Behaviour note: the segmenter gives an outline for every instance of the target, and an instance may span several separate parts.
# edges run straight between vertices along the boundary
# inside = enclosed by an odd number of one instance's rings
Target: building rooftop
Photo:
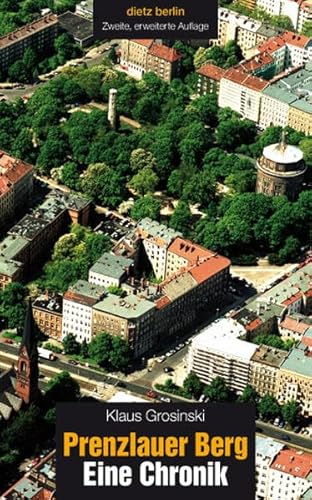
[[[279,368],[289,353],[283,350],[278,349],[264,345],[260,345],[255,352],[251,359],[252,361],[257,362],[274,367]]]
[[[169,252],[173,253],[186,260],[190,264],[194,264],[197,262],[202,262],[203,260],[217,255],[216,253],[206,249],[203,247],[189,240],[181,238],[182,237],[177,237],[171,244],[168,249]]]
[[[35,32],[41,31],[49,26],[53,25],[58,23],[58,17],[54,14],[49,14],[36,20],[29,24],[27,24],[16,30],[5,35],[0,38],[0,50],[5,47],[9,45],[14,44],[15,42],[32,35]]]
[[[89,39],[93,37],[93,23],[85,18],[68,11],[58,16],[58,19],[62,28],[70,34],[71,34],[74,39],[79,42],[82,42]]]
[[[14,260],[17,255],[29,245],[29,241],[26,239],[22,237],[14,235],[8,235],[0,244],[0,254],[4,257],[9,260]]]
[[[276,163],[285,164],[290,164],[297,163],[303,160],[303,154],[301,150],[297,147],[289,144],[276,143],[265,147],[263,151],[263,156],[268,159]]]
[[[160,246],[169,246],[173,239],[179,236],[183,236],[178,232],[172,229],[149,218],[145,218],[139,221],[137,225],[137,229],[141,237],[145,239],[155,239]]]
[[[311,500],[312,496],[312,486],[310,487],[300,496],[300,500]]]
[[[90,268],[89,273],[96,273],[113,278],[117,279],[121,279],[127,269],[133,264],[133,260],[126,258],[122,256],[118,256],[105,252],[95,264]]]
[[[148,54],[171,63],[175,62],[181,59],[182,55],[177,52],[173,47],[169,47],[165,45],[157,44],[159,43],[154,42],[149,49]]]
[[[94,301],[98,301],[102,299],[106,292],[105,288],[103,286],[92,284],[85,280],[78,280],[74,285],[70,286],[67,292],[65,293],[64,298],[68,300],[72,300],[78,302],[80,299],[83,303],[85,299],[92,299],[90,305],[93,305]]]
[[[293,372],[306,377],[311,377],[312,371],[312,347],[304,344],[305,343],[301,342],[297,345],[289,352],[287,357],[281,366],[281,369]]]
[[[280,327],[287,329],[295,333],[302,335],[308,330],[310,325],[312,325],[312,319],[300,314],[294,314],[290,316],[286,316],[280,324]]]
[[[148,402],[144,399],[137,396],[119,391],[114,394],[111,398],[106,401],[109,403],[135,403],[140,402],[144,403]]]
[[[240,67],[233,67],[228,69],[225,73],[223,78],[231,81],[235,83],[239,84],[256,91],[263,91],[268,84],[268,81],[258,77],[250,75],[244,68]]]
[[[273,439],[268,437],[260,436],[256,435],[256,456],[260,457],[264,459],[266,458],[272,460],[273,460],[278,453],[283,449],[285,445]]]
[[[270,26],[265,24],[261,24],[257,31],[257,34],[261,35],[268,39],[274,37],[283,33],[283,29],[279,28],[274,28]]]
[[[282,473],[288,474],[303,479],[308,477],[312,470],[312,454],[303,451],[299,451],[296,449],[282,449],[278,454],[271,464],[270,468],[278,471]]]
[[[261,22],[253,19],[225,8],[220,7],[218,10],[218,15],[219,21],[225,21],[229,23],[234,24],[242,29],[247,30],[253,32],[257,32],[261,26]]]
[[[132,42],[136,43],[143,46],[147,48],[150,48],[154,41],[153,39],[133,39]]]
[[[7,259],[4,257],[0,256],[0,274],[13,278],[22,266],[22,263],[12,260]]]
[[[218,320],[208,327],[193,339],[192,346],[197,349],[207,351],[213,350],[219,352],[221,356],[228,357],[235,357],[245,361],[250,361],[258,346],[243,340],[238,337],[245,335],[245,329],[239,323],[235,324],[235,320],[228,318],[223,318]]]
[[[14,184],[20,181],[23,177],[31,172],[33,168],[31,165],[16,158],[10,155],[2,150],[0,150],[0,195],[7,193]]]
[[[152,302],[142,298],[135,295],[130,295],[123,298],[120,298],[115,295],[109,294],[104,299],[93,307],[94,310],[110,314],[124,318],[130,320],[135,320],[139,318],[143,315],[155,308],[155,306]]]
[[[37,216],[38,212],[37,211],[36,215],[26,215],[14,226],[9,230],[8,235],[17,235],[31,241],[48,226],[49,222],[48,221]]]
[[[62,296],[58,295],[56,295],[52,297],[45,295],[41,295],[34,300],[31,307],[35,308],[44,310],[44,311],[56,313],[61,315],[62,313],[62,302],[63,304]]]
[[[309,327],[307,331],[304,334],[301,340],[304,345],[312,347],[312,327]]]
[[[206,63],[197,70],[196,73],[203,76],[210,78],[214,80],[220,81],[224,74],[226,70],[215,65],[214,64]]]
[[[231,261],[227,258],[223,256],[219,255],[214,255],[209,258],[203,262],[196,264],[189,268],[189,271],[198,284],[200,284],[216,274],[227,268],[231,265]]]
[[[172,276],[168,278],[165,282],[160,285],[165,295],[172,301],[176,299],[189,291],[197,286],[197,282],[195,280],[189,272],[183,272]]]

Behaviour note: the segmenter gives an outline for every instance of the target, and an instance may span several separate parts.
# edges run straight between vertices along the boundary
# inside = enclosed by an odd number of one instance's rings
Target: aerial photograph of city
[[[77,413],[84,402],[159,403],[252,403],[256,410],[255,500],[312,500],[312,0],[218,0],[218,39],[96,39],[93,29],[93,0],[0,0],[0,499],[56,500],[56,459],[55,430],[57,402],[77,402]]]

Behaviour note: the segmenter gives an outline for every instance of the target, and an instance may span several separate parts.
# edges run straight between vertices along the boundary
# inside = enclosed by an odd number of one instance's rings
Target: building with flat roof
[[[78,222],[82,224],[87,224],[88,222],[91,205],[90,201],[56,191],[52,191],[42,204],[30,213],[26,215],[10,229],[6,237],[0,244],[0,285],[3,289],[9,283],[13,281],[21,281],[30,275],[33,265],[39,265],[49,254],[53,245],[69,226],[69,224]]]
[[[39,500],[56,500],[56,452],[54,449],[27,473],[6,491],[2,493],[1,500],[16,500],[20,499]]]
[[[90,283],[84,280],[78,280],[74,285],[69,288],[63,297],[63,313],[62,340],[69,334],[74,334],[78,342],[90,342],[92,337],[93,306],[102,299],[107,293],[104,287]]]
[[[131,266],[133,268],[133,260],[122,256],[117,256],[111,253],[105,252],[98,260],[89,270],[89,282],[107,287],[111,286],[115,286],[120,287],[121,283],[126,280],[129,275]]]
[[[222,318],[206,328],[198,335],[193,339],[189,350],[188,361],[188,371],[196,373],[203,383],[210,384],[215,377],[222,377],[226,383],[228,387],[238,393],[242,393],[250,378],[250,361],[256,350],[257,346],[240,339],[246,334],[245,330],[241,325],[231,318]]]
[[[151,350],[154,345],[154,338],[155,306],[153,301],[137,295],[128,295],[122,298],[109,294],[101,301],[94,305],[93,310],[93,336],[98,333],[105,332],[121,337],[126,340],[132,350],[135,357],[138,357]]]
[[[58,16],[58,20],[60,25],[60,29],[68,33],[81,48],[85,47],[89,45],[93,42],[94,37],[93,32],[93,23],[86,18],[69,11],[68,11]]]
[[[93,0],[84,0],[77,4],[76,3],[75,12],[76,14],[89,20],[89,21],[93,21]]]
[[[273,439],[268,437],[260,436],[256,435],[256,480],[256,500],[268,499],[269,478],[270,466],[276,456],[285,446],[281,443]]]
[[[50,296],[47,294],[38,297],[33,301],[32,306],[33,316],[36,324],[41,333],[47,336],[56,340],[61,341],[62,333],[62,315],[63,303],[62,296],[58,295]]]
[[[277,385],[277,398],[280,403],[283,404],[291,400],[297,401],[301,407],[301,411],[304,416],[311,417],[312,415],[312,346],[301,342],[292,349],[282,364],[279,371]]]
[[[55,14],[49,13],[49,14],[38,19],[29,24],[27,24],[16,30],[0,37],[0,70],[5,73],[14,62],[22,58],[24,53],[27,48],[34,48],[36,52],[40,54],[47,53],[53,46],[54,41],[59,33],[59,22],[58,18]]]
[[[277,385],[278,375],[280,367],[286,358],[288,354],[286,351],[263,345],[257,346],[257,348],[251,359],[250,368],[250,376],[249,383],[257,392],[261,397],[267,394],[275,396],[277,391]]]

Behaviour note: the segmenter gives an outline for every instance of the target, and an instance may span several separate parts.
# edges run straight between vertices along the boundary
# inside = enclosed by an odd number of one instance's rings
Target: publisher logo
[[[187,39],[200,39],[217,38],[217,12],[218,4],[217,0],[210,0],[204,3],[200,0],[132,0],[118,0],[114,2],[104,2],[100,0],[94,0],[94,32],[96,37],[101,39],[114,38],[127,38],[131,39],[148,38]]]

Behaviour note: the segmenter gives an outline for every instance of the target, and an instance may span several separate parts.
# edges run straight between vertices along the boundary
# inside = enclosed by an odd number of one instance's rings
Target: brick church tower
[[[22,399],[25,404],[29,404],[37,400],[39,395],[38,380],[38,355],[36,338],[35,331],[36,333],[32,312],[31,302],[29,300],[25,321],[22,341],[19,352],[16,377],[16,394]]]

